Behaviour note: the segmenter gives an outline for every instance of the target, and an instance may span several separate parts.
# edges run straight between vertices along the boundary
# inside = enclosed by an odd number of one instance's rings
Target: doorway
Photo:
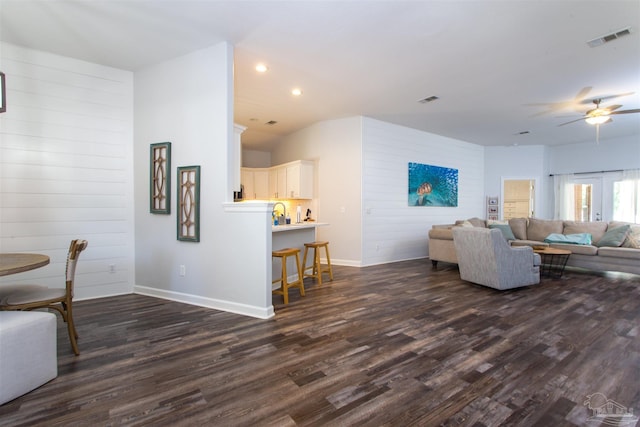
[[[534,217],[535,209],[535,179],[527,178],[515,178],[513,179],[503,179],[502,184],[502,220],[508,220],[514,218],[523,218]]]

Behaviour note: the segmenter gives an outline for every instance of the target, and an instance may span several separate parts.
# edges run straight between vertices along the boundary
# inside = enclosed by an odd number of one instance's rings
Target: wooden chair
[[[329,252],[328,246],[329,242],[323,241],[314,241],[316,242],[304,243],[305,249],[303,259],[303,277],[312,277],[316,279],[321,286],[322,283],[322,273],[328,273],[329,275],[330,281],[333,281],[333,276]],[[320,249],[324,247],[327,263],[327,267],[322,267],[320,260]],[[313,249],[313,264],[307,267],[307,256],[309,249]],[[311,268],[312,273],[307,273],[305,272]]]
[[[77,340],[78,336],[73,319],[72,304],[75,273],[77,262],[80,254],[88,245],[87,240],[73,240],[70,245],[66,263],[66,288],[50,288],[39,285],[17,285],[6,287],[0,287],[0,310],[29,310],[45,308],[57,310],[61,314],[63,319],[66,323],[72,348],[75,354],[79,355]]]
[[[272,281],[273,284],[277,283],[281,283],[280,288],[272,291],[273,294],[282,295],[284,300],[284,304],[288,304],[288,292],[289,288],[294,287],[298,288],[301,296],[305,296],[302,271],[299,257],[300,251],[298,248],[287,248],[278,250],[272,252],[272,256],[281,259],[282,267],[282,271],[281,278]],[[287,258],[295,256],[298,279],[293,282],[288,282],[287,265]]]

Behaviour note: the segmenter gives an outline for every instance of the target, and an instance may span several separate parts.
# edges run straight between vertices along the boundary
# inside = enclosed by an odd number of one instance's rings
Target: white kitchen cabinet
[[[313,162],[307,161],[297,161],[286,165],[286,197],[293,199],[313,199],[313,189],[314,167]]]
[[[259,199],[313,199],[314,177],[314,163],[311,161],[306,161],[300,160],[268,168],[242,168],[241,173],[241,177],[244,188],[244,199],[248,200]]]
[[[286,198],[287,190],[287,182],[286,167],[276,166],[269,169],[269,194],[271,198],[280,199]]]
[[[256,199],[269,199],[269,171],[264,169],[254,169],[254,187],[256,194]]]
[[[241,181],[244,188],[243,197],[245,200],[264,199],[264,200],[269,199],[269,173],[267,169],[261,168],[241,168]]]

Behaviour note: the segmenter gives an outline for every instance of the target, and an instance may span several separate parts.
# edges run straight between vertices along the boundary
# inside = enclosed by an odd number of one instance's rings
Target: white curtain
[[[631,170],[624,170],[622,174],[622,181],[615,183],[615,195],[613,220],[640,223],[640,169],[633,169]]]
[[[574,210],[575,200],[572,180],[573,182],[574,174],[564,174],[562,175],[554,175],[554,219],[568,220],[572,220],[575,218],[575,214]]]

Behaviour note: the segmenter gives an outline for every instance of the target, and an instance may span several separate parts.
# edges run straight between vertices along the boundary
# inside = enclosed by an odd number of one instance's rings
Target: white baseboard
[[[273,306],[266,308],[259,307],[243,304],[188,294],[173,291],[169,291],[141,286],[134,286],[134,293],[144,295],[150,296],[183,303],[219,310],[261,319],[269,319],[275,315]]]

